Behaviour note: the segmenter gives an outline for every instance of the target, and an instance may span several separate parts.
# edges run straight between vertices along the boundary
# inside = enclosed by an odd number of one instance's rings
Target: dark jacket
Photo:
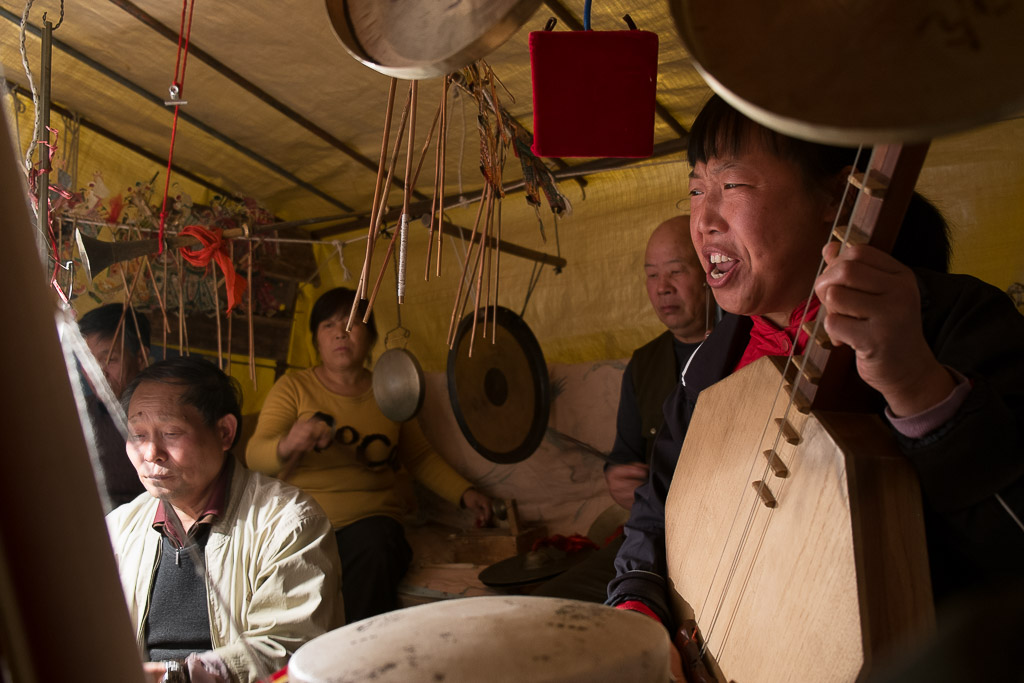
[[[1024,576],[1024,533],[995,497],[996,492],[1018,517],[1024,516],[1024,320],[1004,293],[970,276],[941,274],[923,270],[916,272],[921,295],[923,335],[940,362],[963,373],[972,383],[972,389],[953,419],[919,440],[896,435],[902,451],[912,462],[920,478],[934,594],[939,600],[1003,578]],[[665,405],[666,422],[659,434],[652,459],[650,481],[638,489],[623,545],[616,560],[617,577],[609,584],[609,605],[636,598],[651,607],[668,626],[671,622],[667,601],[664,526],[664,503],[686,431],[700,391],[732,372],[749,339],[750,319],[727,314],[697,353],[681,385]]]
[[[676,342],[671,332],[666,331],[634,352],[623,374],[617,415],[616,438],[609,459],[609,464],[649,463],[656,436],[664,420],[663,405],[678,384],[680,368],[677,347],[691,352],[697,346]]]

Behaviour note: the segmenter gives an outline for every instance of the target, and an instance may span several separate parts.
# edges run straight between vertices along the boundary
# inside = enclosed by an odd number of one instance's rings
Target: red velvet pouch
[[[534,129],[533,153],[542,157],[644,157],[652,155],[658,54],[658,34],[641,30],[589,31],[534,31],[529,35],[533,89]]]

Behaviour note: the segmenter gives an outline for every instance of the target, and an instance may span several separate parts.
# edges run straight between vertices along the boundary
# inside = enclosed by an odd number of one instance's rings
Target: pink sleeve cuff
[[[629,600],[615,606],[616,609],[629,610],[641,613],[653,619],[659,623],[661,623],[661,619],[645,604],[642,602],[634,600]]]
[[[887,406],[885,410],[886,417],[896,430],[906,437],[916,439],[921,438],[940,427],[951,419],[959,409],[966,399],[972,387],[971,382],[963,375],[954,369],[946,366],[947,370],[957,383],[949,395],[941,402],[921,413],[904,417],[896,417]]]

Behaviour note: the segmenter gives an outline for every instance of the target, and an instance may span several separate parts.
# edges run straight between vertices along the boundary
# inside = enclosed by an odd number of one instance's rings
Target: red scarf
[[[750,340],[735,370],[737,370],[754,361],[765,356],[777,355],[788,356],[792,349],[792,340],[797,339],[797,354],[803,353],[808,337],[807,333],[799,329],[806,309],[806,320],[810,321],[814,320],[820,308],[820,302],[815,295],[808,301],[803,302],[791,313],[789,325],[782,330],[769,320],[761,316],[751,316],[753,326],[750,332]]]

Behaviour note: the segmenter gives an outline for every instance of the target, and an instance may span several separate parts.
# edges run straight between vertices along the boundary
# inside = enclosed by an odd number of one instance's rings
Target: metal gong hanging
[[[921,141],[1017,114],[1024,105],[1024,52],[1019,41],[1024,24],[1024,4],[1016,2],[937,2],[933,0],[865,0],[851,3],[808,0],[780,3],[739,0],[671,0],[669,6],[684,46],[711,87],[737,109],[763,125],[792,136],[829,144],[850,145]]]
[[[514,312],[500,306],[492,310],[496,327],[494,338],[481,339],[478,331],[471,358],[469,354],[470,332],[475,314],[480,328],[484,324],[484,308],[463,318],[457,330],[454,345],[448,356],[447,375],[449,394],[454,414],[465,437],[475,450],[492,462],[506,464],[522,461],[534,452],[544,437],[550,414],[550,391],[547,368],[538,342],[525,322]],[[490,311],[488,315],[488,333],[492,329]]]
[[[325,0],[332,26],[346,50],[359,62],[381,73],[402,79],[424,79],[442,75],[456,70],[486,56],[510,37],[533,15],[542,0],[464,0],[452,3],[433,0],[386,2],[379,0]]]

